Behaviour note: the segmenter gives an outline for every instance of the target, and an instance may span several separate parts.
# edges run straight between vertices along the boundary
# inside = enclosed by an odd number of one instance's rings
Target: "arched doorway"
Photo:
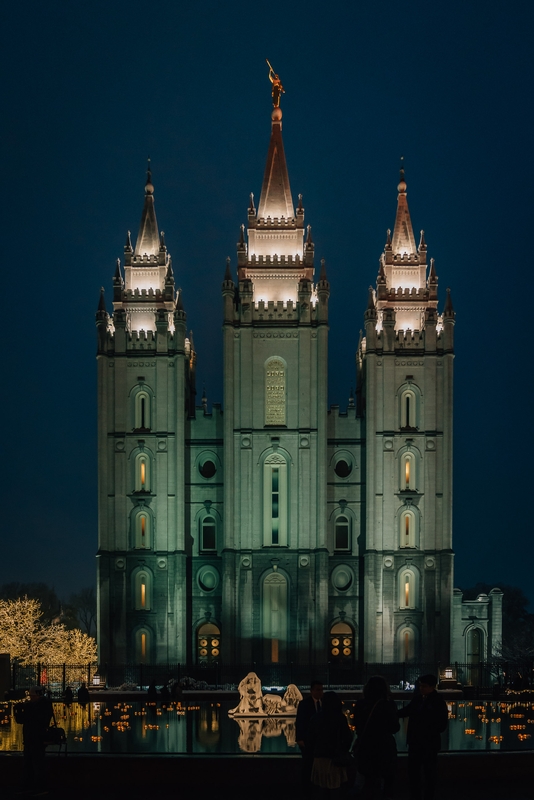
[[[351,626],[347,623],[343,621],[338,621],[330,628],[329,643],[329,659],[332,664],[338,666],[347,666],[352,665],[354,658],[354,632]]]
[[[211,666],[218,663],[220,659],[220,646],[221,642],[220,629],[214,623],[206,622],[197,628],[197,664],[204,666]]]

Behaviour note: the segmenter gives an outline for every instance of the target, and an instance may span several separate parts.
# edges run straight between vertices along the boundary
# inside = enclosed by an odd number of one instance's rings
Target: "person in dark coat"
[[[90,697],[89,692],[86,686],[86,682],[82,682],[77,692],[77,700],[79,705],[83,708],[89,703]]]
[[[357,736],[357,765],[360,773],[365,779],[361,798],[371,798],[383,790],[383,796],[385,800],[393,795],[397,751],[394,734],[400,729],[396,706],[391,696],[387,682],[382,676],[372,676],[363,689],[363,698],[356,703],[354,717]]]
[[[310,691],[310,695],[299,702],[297,709],[296,722],[296,740],[302,755],[302,763],[301,778],[303,791],[308,791],[311,786],[311,774],[313,763],[313,753],[309,745],[309,728],[312,718],[320,711],[323,695],[323,683],[317,680],[311,682]]]
[[[446,730],[448,719],[448,708],[443,698],[439,696],[436,690],[437,680],[436,676],[429,674],[419,677],[418,689],[410,703],[398,711],[399,717],[409,717],[407,739],[408,747],[408,763],[410,790],[410,800],[434,800],[437,771],[437,756],[441,746],[441,733]]]
[[[319,798],[334,798],[340,795],[343,786],[347,781],[347,768],[336,763],[337,759],[347,754],[352,744],[353,736],[342,708],[342,701],[334,691],[328,691],[323,697],[321,710],[311,719],[309,727],[308,744],[313,753],[313,761],[311,777],[312,789],[312,797]]]
[[[15,704],[14,709],[15,718],[18,723],[23,725],[23,742],[24,776],[25,789],[29,792],[36,794],[46,794],[45,755],[45,742],[48,728],[53,715],[53,708],[52,703],[44,694],[40,687],[32,687],[29,692],[29,702]]]

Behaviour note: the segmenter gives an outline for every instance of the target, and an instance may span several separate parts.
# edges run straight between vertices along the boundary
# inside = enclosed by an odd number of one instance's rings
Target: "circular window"
[[[334,646],[338,646],[339,644],[339,639],[337,638],[333,638],[332,641],[332,645]]]
[[[201,589],[206,592],[211,592],[218,586],[219,580],[219,575],[216,569],[211,566],[206,566],[201,568],[197,577],[198,583]]]
[[[202,656],[206,656],[208,651],[204,648],[200,650],[200,655]]]
[[[203,477],[207,479],[211,478],[215,475],[216,471],[216,467],[215,463],[211,460],[207,460],[201,464],[199,468],[200,473]]]
[[[354,576],[351,568],[346,565],[339,565],[332,571],[332,585],[339,591],[347,591],[353,583]]]
[[[212,651],[212,656],[216,657],[217,656],[219,655],[219,650],[217,648],[213,648]]]
[[[352,470],[352,465],[348,461],[344,459],[340,459],[335,465],[334,470],[337,476],[341,478],[345,478],[349,476]]]
[[[335,646],[332,650],[332,655],[337,656],[339,655],[339,649],[336,647]]]
[[[351,649],[347,647],[346,646],[343,650],[343,655],[348,656],[351,654]]]

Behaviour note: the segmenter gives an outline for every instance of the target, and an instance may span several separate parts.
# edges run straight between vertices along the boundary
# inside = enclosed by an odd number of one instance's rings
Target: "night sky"
[[[479,581],[520,585],[532,601],[532,350],[533,90],[532,52],[534,9],[533,2],[346,2],[254,3],[237,1],[19,2],[4,12],[1,52],[3,63],[2,139],[4,178],[2,222],[3,320],[3,529],[7,544],[0,565],[0,581],[46,581],[62,596],[94,583],[97,542],[95,313],[101,286],[105,286],[109,310],[115,259],[121,257],[127,229],[136,237],[143,203],[147,155],[151,157],[158,223],[164,232],[198,354],[197,387],[205,385],[209,404],[222,401],[222,304],[220,290],[228,254],[236,264],[235,248],[251,190],[259,197],[270,132],[271,99],[266,56],[284,81],[283,133],[294,203],[300,191],[316,245],[316,267],[324,256],[331,285],[329,403],[345,407],[355,380],[355,353],[370,284],[375,284],[380,253],[395,217],[399,163],[404,155],[410,210],[417,241],[422,227],[439,277],[440,311],[449,285],[456,311],[454,512],[455,585],[465,588]]]

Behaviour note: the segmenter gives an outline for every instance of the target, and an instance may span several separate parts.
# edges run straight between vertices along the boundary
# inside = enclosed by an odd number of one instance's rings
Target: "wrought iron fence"
[[[372,675],[382,674],[392,687],[416,683],[419,676],[428,673],[435,674],[440,680],[451,679],[466,687],[500,687],[525,688],[534,685],[534,662],[530,661],[519,673],[516,665],[510,666],[502,662],[485,662],[466,664],[457,663],[445,666],[434,663],[363,663],[347,667],[327,663],[317,666],[289,664],[264,665],[256,663],[225,665],[153,664],[83,665],[43,665],[21,666],[14,662],[12,668],[12,689],[26,689],[33,685],[42,685],[56,697],[62,696],[69,685],[75,691],[83,681],[90,687],[146,688],[152,681],[158,686],[178,681],[185,688],[203,687],[217,689],[234,689],[248,672],[257,672],[264,687],[285,687],[292,682],[305,690],[313,680],[321,680],[326,688],[352,689],[363,686]],[[519,679],[522,686],[516,686]]]

